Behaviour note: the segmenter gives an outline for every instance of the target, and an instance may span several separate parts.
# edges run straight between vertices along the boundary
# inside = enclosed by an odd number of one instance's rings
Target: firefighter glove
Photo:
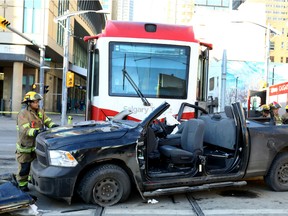
[[[57,124],[54,124],[50,127],[53,128],[60,126]]]
[[[35,137],[39,134],[39,130],[34,130],[34,132],[33,136]]]
[[[40,133],[44,132],[46,130],[44,129],[38,129],[34,131],[34,137],[35,137]]]

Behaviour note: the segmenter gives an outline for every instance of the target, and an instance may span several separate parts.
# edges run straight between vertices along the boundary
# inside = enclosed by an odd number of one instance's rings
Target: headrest
[[[231,106],[225,106],[224,109],[225,113],[228,118],[234,118],[232,108]]]
[[[211,119],[220,120],[222,118],[221,114],[217,113],[214,113],[212,117],[211,118]]]

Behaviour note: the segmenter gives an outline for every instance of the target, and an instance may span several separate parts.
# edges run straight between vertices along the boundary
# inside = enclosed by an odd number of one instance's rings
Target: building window
[[[284,42],[281,42],[281,49],[284,49]]]
[[[215,90],[214,89],[214,83],[215,77],[213,77],[209,79],[209,91]]]
[[[288,57],[286,57],[286,63],[288,63]]]
[[[275,42],[271,41],[270,44],[270,50],[274,50],[275,48]]]
[[[283,63],[283,57],[281,57],[280,62]]]
[[[60,44],[58,45],[63,46],[64,31],[64,27],[62,26],[66,26],[66,20],[65,20],[59,24],[58,22],[57,29],[57,44]],[[69,8],[69,0],[58,0],[58,16],[60,16],[64,14],[64,12],[68,10]]]
[[[35,78],[34,75],[23,75],[22,80],[22,96],[24,96],[26,92],[31,91],[31,88],[33,84],[35,81],[34,82]]]
[[[274,56],[270,56],[271,63],[272,62],[274,62]]]
[[[41,28],[42,30],[41,26],[42,0],[25,0],[24,3],[24,11],[23,28],[23,32],[26,33],[40,33]]]

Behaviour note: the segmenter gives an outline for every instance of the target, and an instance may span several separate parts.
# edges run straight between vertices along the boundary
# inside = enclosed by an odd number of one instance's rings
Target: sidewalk
[[[0,130],[15,130],[16,132],[16,119],[8,115],[0,115]],[[72,119],[73,124],[75,122],[84,121],[85,119],[85,114],[81,113],[77,113],[73,112],[75,113],[67,113],[66,121],[67,123],[68,116],[72,116],[73,120]],[[60,113],[56,113],[48,112],[45,114],[52,119],[54,123],[61,125],[61,117],[62,117]]]
[[[73,124],[75,122],[85,121],[85,115],[81,113],[67,113],[66,121],[67,123],[68,117],[68,116],[72,116],[73,120],[72,119]],[[54,123],[61,125],[61,118],[62,118],[61,114],[56,114],[47,112],[49,113],[45,114],[52,119]]]

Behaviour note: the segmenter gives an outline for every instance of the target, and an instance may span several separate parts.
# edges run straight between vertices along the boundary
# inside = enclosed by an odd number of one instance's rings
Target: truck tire
[[[278,154],[273,161],[271,166],[266,176],[264,176],[264,179],[266,183],[269,187],[275,191],[287,191],[288,189],[288,152],[284,152],[279,154]]]
[[[84,202],[97,204],[104,207],[106,206],[110,206],[119,202],[122,202],[126,200],[130,194],[131,188],[130,178],[127,174],[121,167],[111,164],[106,164],[95,168],[86,173],[80,182],[77,191],[79,195],[83,200]]]

